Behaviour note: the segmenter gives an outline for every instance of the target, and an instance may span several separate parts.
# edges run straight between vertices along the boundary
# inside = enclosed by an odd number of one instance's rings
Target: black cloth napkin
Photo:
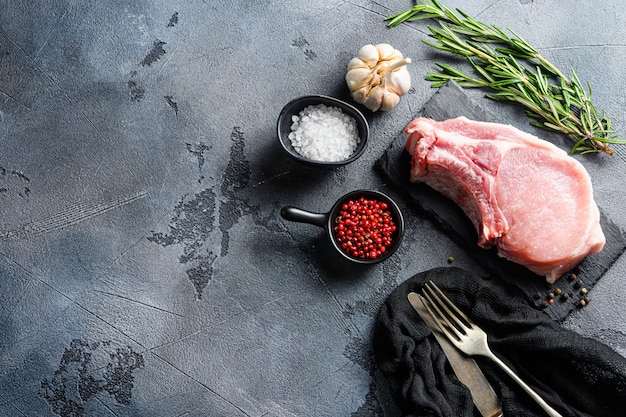
[[[566,329],[543,312],[530,305],[517,289],[496,278],[481,277],[457,267],[442,267],[417,274],[400,285],[390,294],[380,310],[374,333],[374,352],[377,366],[384,376],[403,416],[481,416],[474,406],[468,389],[458,380],[434,336],[408,302],[407,295],[411,291],[419,293],[424,283],[431,280],[440,287],[449,298],[477,324],[485,330],[492,350],[553,407],[564,416],[600,416],[605,417],[626,416],[626,359],[601,342]],[[503,404],[504,417],[521,416],[546,416],[526,393],[499,368],[486,358],[474,357]]]

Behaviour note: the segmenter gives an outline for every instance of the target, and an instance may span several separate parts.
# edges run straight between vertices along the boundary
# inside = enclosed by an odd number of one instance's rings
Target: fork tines
[[[472,328],[473,323],[442,291],[433,281],[427,282],[422,290],[422,300],[430,314],[435,320],[439,327],[449,338],[453,337],[449,332],[449,330],[453,332],[458,340]]]

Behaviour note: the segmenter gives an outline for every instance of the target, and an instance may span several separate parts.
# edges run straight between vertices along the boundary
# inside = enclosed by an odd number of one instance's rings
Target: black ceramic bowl
[[[288,155],[297,160],[304,163],[318,166],[335,167],[348,164],[359,158],[365,150],[369,137],[369,125],[363,114],[357,108],[346,102],[332,97],[320,95],[308,95],[294,99],[284,106],[279,116],[277,124],[277,135],[282,148],[286,151]],[[289,138],[291,132],[292,120],[292,116],[297,115],[306,107],[310,105],[318,105],[320,104],[340,108],[344,113],[353,117],[356,121],[360,140],[354,152],[346,159],[334,162],[313,160],[303,157],[294,149]]]
[[[341,197],[333,206],[329,212],[325,213],[315,213],[291,206],[282,207],[281,216],[287,220],[298,222],[312,224],[324,228],[328,238],[337,253],[347,260],[361,264],[374,264],[385,260],[392,256],[400,245],[404,234],[404,220],[401,211],[395,202],[388,196],[378,191],[370,190],[356,190]],[[387,208],[396,227],[395,231],[392,235],[392,243],[382,255],[375,258],[362,258],[349,255],[340,245],[336,238],[334,229],[336,224],[336,220],[341,210],[343,205],[351,200],[356,200],[363,196],[370,200],[374,200],[387,203]]]

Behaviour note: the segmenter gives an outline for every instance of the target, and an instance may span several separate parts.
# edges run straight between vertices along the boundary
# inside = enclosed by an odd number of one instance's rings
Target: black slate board
[[[549,316],[556,320],[562,321],[570,312],[579,307],[581,298],[578,280],[582,281],[582,286],[589,291],[626,249],[626,239],[621,229],[601,210],[601,223],[607,242],[601,253],[586,257],[573,271],[564,275],[551,286],[546,283],[544,278],[519,265],[506,260],[498,256],[495,249],[485,250],[477,246],[477,235],[470,221],[456,204],[424,184],[414,184],[409,182],[410,156],[405,150],[406,135],[402,132],[376,162],[377,171],[406,195],[420,213],[430,219],[452,239],[465,249],[490,273],[519,288],[530,303],[539,309],[544,309]],[[441,120],[462,116],[481,121],[495,121],[494,117],[476,103],[455,83],[449,82],[438,90],[418,113],[415,117],[421,116]],[[545,305],[549,293],[554,292],[557,288],[570,295],[568,299],[557,296],[552,304]]]

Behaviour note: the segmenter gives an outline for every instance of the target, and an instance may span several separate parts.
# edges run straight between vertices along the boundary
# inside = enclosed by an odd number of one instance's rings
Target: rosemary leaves
[[[449,80],[453,80],[463,87],[486,88],[494,92],[486,94],[487,98],[506,103],[516,103],[526,108],[526,115],[533,119],[530,124],[545,129],[563,133],[575,141],[570,153],[603,152],[613,154],[609,144],[626,144],[625,140],[620,140],[612,129],[610,119],[597,111],[591,100],[591,88],[589,83],[585,89],[572,68],[570,78],[564,74],[510,28],[507,33],[495,25],[488,25],[478,21],[459,9],[455,12],[438,0],[421,0],[415,7],[386,18],[389,27],[417,20],[436,19],[440,27],[427,26],[435,42],[423,41],[429,46],[467,59],[474,73],[468,74],[451,65],[436,63],[441,72],[427,72],[426,80],[432,82],[432,87],[439,87]]]

